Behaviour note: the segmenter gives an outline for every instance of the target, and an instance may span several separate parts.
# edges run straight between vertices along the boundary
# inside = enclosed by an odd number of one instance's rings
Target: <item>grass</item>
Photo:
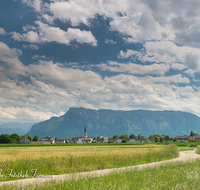
[[[51,175],[71,173],[96,170],[108,168],[114,168],[142,164],[156,161],[165,160],[177,157],[179,153],[178,152],[177,146],[174,145],[160,146],[152,144],[153,145],[133,146],[135,145],[129,146],[124,145],[123,148],[120,146],[107,146],[105,150],[105,146],[100,147],[90,146],[77,146],[76,148],[71,146],[67,147],[59,146],[61,147],[23,147],[19,148],[19,147],[0,148],[0,168],[4,177],[0,178],[0,181],[12,180],[13,178],[7,177],[8,175],[7,169],[13,169],[13,172],[18,172],[22,171],[24,174],[27,169],[28,171],[28,175],[32,176],[31,169],[37,169],[39,175]]]
[[[185,151],[194,150],[196,148],[194,147],[178,147],[179,151]]]
[[[119,173],[112,173],[107,176],[92,178],[83,178],[78,180],[74,179],[70,180],[56,181],[54,180],[45,182],[45,183],[22,187],[22,186],[17,187],[15,186],[5,186],[2,188],[6,190],[9,189],[21,189],[38,190],[36,189],[44,190],[48,189],[63,190],[73,189],[80,190],[111,190],[115,189],[124,190],[132,189],[139,190],[161,190],[159,189],[166,190],[177,190],[200,189],[200,160],[186,163],[176,163],[164,164],[158,167],[152,168],[148,168],[141,170],[134,169],[130,171],[127,171]]]
[[[198,145],[196,149],[196,153],[199,154],[200,154],[200,145]]]

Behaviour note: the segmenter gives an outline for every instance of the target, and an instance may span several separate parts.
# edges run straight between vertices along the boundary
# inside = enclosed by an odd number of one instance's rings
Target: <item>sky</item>
[[[61,116],[71,107],[83,107],[91,109],[134,110],[140,109],[149,110],[163,110],[186,111],[200,116],[200,0],[194,0],[91,0],[0,0],[0,123],[13,122],[37,122],[46,120],[53,116]]]

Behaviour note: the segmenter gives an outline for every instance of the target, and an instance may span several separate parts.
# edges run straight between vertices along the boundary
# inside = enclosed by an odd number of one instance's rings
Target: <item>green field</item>
[[[109,168],[116,168],[121,167],[141,164],[174,158],[178,156],[178,151],[177,146],[173,145],[163,145],[148,144],[144,145],[131,145],[99,146],[51,146],[29,147],[0,147],[0,169],[2,169],[2,174],[3,176],[0,181],[12,180],[16,178],[10,178],[7,169],[13,169],[13,173],[16,172],[16,174],[21,171],[23,175],[27,169],[28,171],[28,176],[31,177],[32,175],[31,170],[36,168],[39,175],[52,175],[90,171]]]
[[[22,186],[17,187],[15,186],[5,186],[2,188],[6,190],[11,189],[22,189],[22,188],[31,190],[35,190],[39,189],[44,190],[50,189],[61,190],[69,190],[67,189],[76,190],[114,190],[112,189],[119,190],[162,190],[186,190],[190,189],[192,190],[196,190],[200,189],[200,159],[193,162],[183,163],[172,163],[164,164],[160,166],[153,168],[148,168],[141,170],[135,169],[128,171],[118,173],[114,172],[107,176],[91,178],[82,179],[76,180],[77,179],[58,181],[57,182],[53,180],[49,182],[45,182],[45,183],[22,187]],[[200,146],[198,148],[200,151]]]

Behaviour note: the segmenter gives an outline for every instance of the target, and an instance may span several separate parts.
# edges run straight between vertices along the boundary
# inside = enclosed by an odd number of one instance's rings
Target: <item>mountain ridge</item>
[[[140,134],[147,137],[152,134],[167,134],[173,137],[178,135],[182,135],[189,134],[191,130],[200,133],[199,123],[200,125],[200,118],[197,116],[191,113],[179,111],[173,111],[167,110],[161,111],[139,110],[121,111],[123,110],[110,110],[106,109],[100,110],[96,110],[84,108],[83,107],[77,108],[72,107],[62,116],[58,117],[53,117],[48,120],[33,125],[31,129],[27,134],[32,136],[37,135],[41,138],[48,136],[62,138],[70,138],[78,136],[83,136],[83,132],[85,124],[87,127],[87,132],[89,136],[101,135],[106,137],[115,135],[115,134],[119,135],[125,133],[129,135],[133,133],[136,135]]]

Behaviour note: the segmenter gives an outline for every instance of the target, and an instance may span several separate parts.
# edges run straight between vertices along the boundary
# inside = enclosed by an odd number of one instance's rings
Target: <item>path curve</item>
[[[0,182],[0,187],[3,185],[26,185],[38,183],[42,183],[48,180],[66,180],[74,178],[79,179],[79,178],[94,177],[98,177],[110,174],[111,173],[116,172],[127,171],[133,169],[141,169],[146,168],[159,166],[166,163],[179,162],[188,162],[193,161],[197,159],[200,159],[200,155],[195,153],[195,150],[191,150],[193,151],[181,151],[179,157],[170,160],[155,162],[140,165],[124,167],[120,168],[106,169],[102,170],[98,170],[94,171],[77,173],[69,174],[58,175],[54,175],[53,178],[32,178],[17,180],[10,181]]]

